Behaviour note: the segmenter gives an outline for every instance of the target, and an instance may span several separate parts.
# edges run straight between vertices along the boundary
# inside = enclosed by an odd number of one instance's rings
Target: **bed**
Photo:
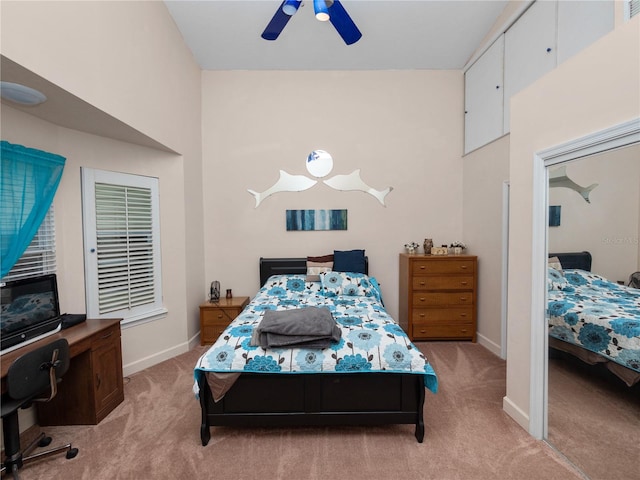
[[[589,252],[550,253],[547,283],[548,297],[549,342],[551,348],[569,353],[592,365],[602,363],[630,387],[640,381],[640,290],[612,282],[603,277],[591,272],[591,256]]]
[[[223,332],[215,343],[201,356],[194,369],[195,389],[201,408],[201,439],[204,446],[210,441],[210,426],[300,426],[415,424],[415,438],[422,443],[424,436],[423,408],[425,397],[425,387],[436,393],[438,382],[435,372],[423,354],[412,343],[404,331],[385,311],[377,282],[365,273],[326,272],[320,281],[307,282],[307,258],[260,258],[260,290],[243,311]],[[300,310],[311,306],[328,307],[341,333],[341,340],[324,349],[290,348],[264,348],[250,344],[252,337],[267,311]]]

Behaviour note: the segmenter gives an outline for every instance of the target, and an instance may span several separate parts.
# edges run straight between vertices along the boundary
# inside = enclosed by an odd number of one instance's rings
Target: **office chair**
[[[21,356],[9,367],[6,379],[7,391],[2,396],[1,412],[5,453],[5,458],[1,468],[0,473],[12,473],[14,478],[18,480],[18,471],[28,462],[66,451],[66,459],[74,458],[78,452],[78,448],[73,448],[70,444],[29,455],[37,446],[42,447],[48,446],[51,442],[51,438],[42,433],[21,452],[18,417],[18,409],[30,407],[33,402],[41,401],[46,402],[54,398],[57,392],[57,384],[69,368],[69,346],[66,339],[59,339]]]

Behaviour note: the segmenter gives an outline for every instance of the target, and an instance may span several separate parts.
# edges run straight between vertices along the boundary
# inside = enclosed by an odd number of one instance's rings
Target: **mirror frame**
[[[531,334],[530,395],[529,412],[529,433],[537,439],[547,439],[547,401],[548,397],[547,382],[548,365],[547,360],[548,344],[546,310],[546,274],[548,250],[547,226],[548,218],[548,167],[596,154],[640,143],[640,118],[636,118],[611,127],[536,153],[533,160],[532,231],[532,267]]]

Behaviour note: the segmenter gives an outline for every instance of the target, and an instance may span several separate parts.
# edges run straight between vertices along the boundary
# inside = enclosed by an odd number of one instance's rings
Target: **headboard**
[[[555,253],[549,253],[549,257],[558,257],[563,269],[581,269],[587,271],[591,271],[592,257],[588,251],[583,251],[581,252]]]
[[[300,258],[268,258],[260,257],[260,286],[262,286],[270,276],[282,274],[297,274],[306,275],[307,270],[306,261],[306,257]],[[365,255],[365,273],[368,273],[368,257]]]

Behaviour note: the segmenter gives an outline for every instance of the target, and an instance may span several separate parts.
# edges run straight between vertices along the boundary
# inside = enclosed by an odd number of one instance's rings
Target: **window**
[[[123,318],[123,325],[145,322],[167,314],[162,304],[159,215],[159,195],[157,178],[82,168],[83,214],[87,315],[92,318]]]
[[[640,0],[627,0],[625,3],[625,19],[629,20],[639,13],[640,13]]]
[[[55,230],[53,206],[52,204],[47,213],[38,230],[27,248],[20,258],[2,280],[6,281],[53,273],[57,272],[56,271]]]

